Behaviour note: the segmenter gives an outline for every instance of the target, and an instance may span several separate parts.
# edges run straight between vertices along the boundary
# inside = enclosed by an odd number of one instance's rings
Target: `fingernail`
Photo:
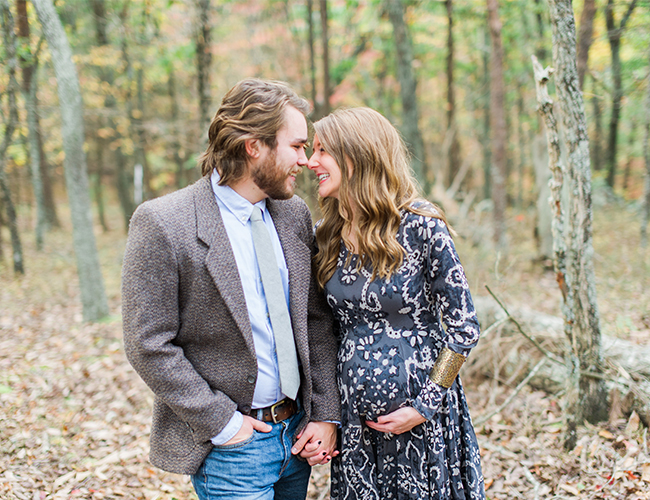
[[[331,459],[329,456],[326,461],[329,462]]]
[[[322,455],[325,456],[326,454],[326,452],[322,452]]]
[[[321,445],[322,442],[320,441],[318,441],[318,445]]]
[[[291,450],[292,454],[296,454],[297,453],[297,449],[296,448],[292,448]]]

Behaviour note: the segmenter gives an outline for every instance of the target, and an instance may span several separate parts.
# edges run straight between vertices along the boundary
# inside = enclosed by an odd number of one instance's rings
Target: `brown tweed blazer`
[[[247,411],[251,408],[257,373],[257,364],[251,328],[237,266],[210,182],[207,175],[191,186],[140,205],[131,220],[122,273],[122,305],[125,351],[130,362],[155,395],[150,443],[152,464],[169,472],[194,474],[212,447],[210,440],[222,430],[236,409]],[[302,366],[300,395],[307,414],[300,427],[310,421],[340,421],[340,402],[335,380],[336,342],[332,332],[331,313],[311,274],[311,259],[314,249],[311,217],[305,202],[295,196],[287,201],[267,200],[284,252],[289,272],[291,316],[297,349]]]

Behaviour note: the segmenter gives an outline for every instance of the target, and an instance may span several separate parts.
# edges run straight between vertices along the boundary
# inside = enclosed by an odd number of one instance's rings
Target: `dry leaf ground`
[[[195,499],[188,478],[159,471],[147,463],[151,394],[126,362],[122,349],[119,290],[120,268],[125,236],[118,228],[119,214],[113,213],[111,233],[96,234],[112,315],[100,324],[82,324],[70,232],[58,231],[48,233],[45,252],[35,253],[32,235],[23,234],[27,275],[16,278],[8,264],[8,233],[3,233],[4,263],[0,265],[0,499],[40,500],[62,498]],[[488,495],[492,499],[570,499],[650,499],[650,460],[648,456],[648,432],[634,416],[580,429],[578,447],[569,454],[562,450],[560,399],[549,395],[524,389],[507,408],[477,428]],[[616,210],[596,212],[595,239],[599,302],[604,331],[646,344],[650,336],[650,295],[647,288],[649,259],[638,250],[638,224],[633,213],[616,206]],[[456,240],[474,292],[482,295],[485,282],[507,303],[522,301],[548,313],[559,314],[559,298],[552,275],[532,262],[535,255],[531,236],[532,219],[526,214],[512,215],[510,255],[495,255],[483,247],[470,244],[481,222],[472,227],[455,224],[461,236]],[[499,405],[512,390],[497,381],[485,378],[465,381],[472,413],[476,419]],[[328,499],[328,468],[314,468],[309,499]]]

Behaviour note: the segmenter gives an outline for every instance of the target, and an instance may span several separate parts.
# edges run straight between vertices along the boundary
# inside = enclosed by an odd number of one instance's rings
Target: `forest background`
[[[2,143],[0,150],[0,407],[0,498],[195,498],[186,478],[156,471],[147,462],[151,394],[126,363],[121,346],[119,271],[129,218],[138,203],[188,185],[200,176],[195,157],[205,148],[207,127],[223,94],[240,79],[250,76],[285,80],[313,103],[312,121],[339,107],[369,106],[381,112],[401,130],[414,155],[413,168],[427,197],[443,206],[457,232],[456,243],[481,314],[484,336],[462,373],[480,441],[488,498],[650,498],[650,460],[648,452],[648,413],[620,387],[647,383],[650,328],[650,260],[645,233],[650,192],[648,145],[650,106],[650,4],[646,1],[580,0],[574,4],[578,35],[576,60],[589,136],[595,287],[605,355],[617,346],[638,357],[609,358],[607,414],[600,423],[580,425],[574,446],[564,449],[565,386],[538,366],[551,349],[562,353],[562,295],[555,276],[548,183],[551,176],[543,122],[538,113],[531,54],[552,67],[552,24],[547,1],[382,1],[72,0],[56,2],[56,13],[71,47],[83,105],[83,159],[71,182],[65,113],[80,104],[60,91],[62,83],[40,9],[48,0],[1,2],[4,40],[0,49],[0,100]],[[89,315],[77,273],[80,256],[73,235],[75,211],[85,195],[92,204],[93,237],[101,273],[96,280],[107,304]],[[297,189],[318,217],[314,178],[305,168]],[[328,468],[314,468],[309,498],[327,498]],[[86,195],[69,187],[88,172]],[[497,297],[522,328],[516,330],[492,297]]]

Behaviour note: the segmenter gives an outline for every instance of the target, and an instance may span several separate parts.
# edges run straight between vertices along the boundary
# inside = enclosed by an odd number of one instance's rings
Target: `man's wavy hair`
[[[405,251],[396,238],[403,210],[446,221],[442,208],[421,199],[411,170],[409,153],[399,133],[391,123],[379,113],[369,108],[360,108],[338,110],[313,124],[315,131],[325,151],[334,158],[341,171],[341,182],[338,199],[333,197],[318,199],[323,217],[316,229],[316,241],[318,249],[315,259],[317,280],[321,287],[325,286],[336,270],[341,240],[351,249],[350,243],[345,237],[351,230],[355,231],[358,246],[356,250],[360,257],[358,265],[372,267],[372,278],[388,279],[402,264]],[[355,219],[353,227],[352,218],[353,211]]]
[[[273,150],[277,147],[277,133],[285,122],[285,109],[289,104],[307,116],[310,110],[309,103],[283,82],[250,78],[241,81],[228,91],[210,125],[208,134],[209,140],[207,149],[200,157],[198,162],[204,176],[210,174],[216,168],[220,175],[219,185],[231,185],[243,177],[247,169],[247,155],[244,142],[249,139],[257,139]]]

